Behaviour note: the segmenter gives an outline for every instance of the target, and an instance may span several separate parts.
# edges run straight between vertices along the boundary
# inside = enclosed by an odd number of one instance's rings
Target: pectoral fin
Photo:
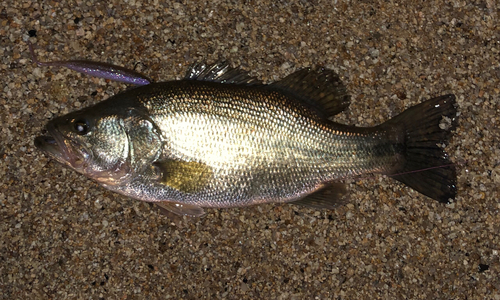
[[[156,204],[160,209],[161,210],[166,210],[170,212],[174,213],[178,215],[183,215],[197,217],[204,215],[204,210],[200,207],[195,205],[173,202],[169,202],[166,201],[162,202],[157,202],[153,203]]]
[[[347,194],[347,190],[345,184],[341,183],[330,183],[316,191],[296,201],[290,202],[290,203],[316,209],[333,209],[341,205],[345,204],[348,200]]]
[[[195,193],[205,188],[209,184],[213,177],[213,171],[211,167],[201,162],[176,160],[165,160],[154,163],[154,166],[160,170],[161,174],[160,179],[161,183],[175,189],[185,193]]]

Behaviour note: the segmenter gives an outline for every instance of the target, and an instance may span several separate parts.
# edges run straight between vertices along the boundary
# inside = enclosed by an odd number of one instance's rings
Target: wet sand
[[[500,5],[494,1],[402,1],[390,4],[383,1],[246,1],[245,5],[222,1],[190,1],[141,3],[135,0],[102,2],[18,1],[6,0],[0,12],[0,72],[3,84],[0,94],[1,139],[0,144],[0,299],[413,299],[500,299],[500,217],[499,213],[500,147],[498,143],[500,132]],[[30,59],[26,40],[35,43],[40,60],[87,59],[112,63],[136,69],[158,81],[180,79],[193,62],[225,59],[265,81],[273,82],[302,67],[320,65],[335,69],[343,79],[352,95],[351,107],[335,119],[340,123],[375,126],[409,107],[435,96],[454,92],[460,109],[460,123],[446,151],[458,165],[458,193],[455,203],[442,205],[385,176],[373,176],[349,183],[351,202],[335,210],[314,210],[291,205],[266,205],[237,209],[209,209],[203,218],[164,216],[148,204],[118,195],[45,157],[32,143],[49,119],[98,102],[126,89],[127,85],[89,77],[68,70],[36,66]]]

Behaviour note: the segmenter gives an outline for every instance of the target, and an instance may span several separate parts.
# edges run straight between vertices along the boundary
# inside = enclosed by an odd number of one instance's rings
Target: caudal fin
[[[448,203],[449,199],[454,199],[456,194],[456,171],[455,166],[450,160],[442,145],[448,141],[457,122],[455,96],[450,94],[431,99],[408,109],[381,126],[402,126],[405,132],[404,153],[405,162],[389,176],[409,186],[419,192],[442,203]]]

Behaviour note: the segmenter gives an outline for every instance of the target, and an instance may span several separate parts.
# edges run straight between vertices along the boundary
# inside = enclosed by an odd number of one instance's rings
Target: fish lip
[[[39,136],[35,138],[34,143],[37,148],[51,155],[52,156],[60,156],[61,153],[60,148],[57,143],[55,139],[51,136]]]
[[[89,156],[86,150],[80,144],[69,138],[63,135],[63,133],[58,130],[54,124],[50,123],[46,126],[49,135],[40,136],[36,137],[34,142],[35,146],[59,162],[69,166],[75,169],[83,169]]]

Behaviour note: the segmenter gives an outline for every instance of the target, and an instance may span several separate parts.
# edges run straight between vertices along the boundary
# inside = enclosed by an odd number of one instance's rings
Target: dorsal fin
[[[188,70],[184,78],[186,80],[194,80],[215,82],[229,84],[235,84],[258,85],[262,84],[261,81],[247,74],[247,72],[240,69],[231,67],[227,62],[221,61],[216,63],[208,65],[204,63],[197,63],[191,66]]]
[[[289,95],[312,109],[325,118],[329,118],[345,110],[350,105],[350,96],[338,75],[334,71],[323,68],[306,68],[293,73],[281,80],[268,85],[268,87]],[[190,67],[184,78],[186,80],[192,80],[207,81],[228,84],[262,85],[261,81],[251,76],[245,71],[238,68],[232,68],[227,62],[221,61],[216,63],[208,65],[204,63],[196,63]]]
[[[306,68],[295,72],[282,79],[269,85],[269,87],[274,88],[283,92],[289,93],[315,110],[321,115],[329,118],[345,110],[350,105],[350,96],[338,75],[332,70],[321,68]]]

